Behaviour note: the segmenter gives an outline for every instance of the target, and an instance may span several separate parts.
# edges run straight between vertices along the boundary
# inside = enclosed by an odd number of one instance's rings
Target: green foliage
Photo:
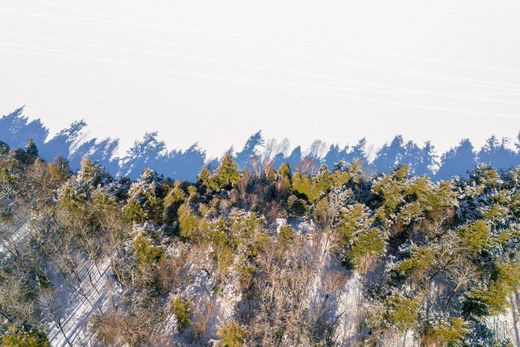
[[[396,169],[392,175],[383,175],[372,187],[372,193],[381,200],[381,206],[377,213],[377,217],[382,221],[386,221],[387,217],[396,211],[400,204],[404,202],[406,183],[404,180],[408,173],[407,165]]]
[[[482,220],[477,220],[477,221],[462,227],[457,230],[459,238],[459,247],[473,255],[477,255],[490,244],[490,229],[486,222]]]
[[[476,307],[471,309],[471,313],[478,315],[492,315],[502,313],[508,306],[507,296],[509,293],[506,287],[497,283],[492,283],[486,288],[479,288],[471,291],[466,294],[467,301],[466,303],[466,311],[471,307]]]
[[[347,243],[358,234],[363,231],[368,229],[373,223],[373,219],[370,215],[366,206],[357,202],[355,205],[351,206],[348,210],[343,216],[342,221],[340,225],[340,229],[345,243]]]
[[[308,175],[301,173],[296,173],[292,178],[292,189],[296,192],[306,197],[307,201],[314,202],[328,191],[331,187],[332,182],[330,173],[325,166],[321,166],[318,175],[313,177],[309,177]]]
[[[436,186],[432,187],[430,182],[430,189],[423,197],[419,196],[417,200],[422,206],[422,209],[428,223],[423,223],[433,231],[435,237],[440,231],[439,229],[441,224],[450,220],[450,212],[454,211],[458,204],[457,197],[457,193],[451,183],[446,181],[442,181]]]
[[[513,194],[511,199],[510,208],[516,217],[520,217],[520,191]]]
[[[150,237],[148,237],[144,231],[142,231],[137,233],[133,240],[132,245],[137,257],[138,264],[147,265],[152,265],[160,260],[164,253],[164,246],[155,246],[152,241]]]
[[[473,312],[480,315],[489,314],[493,315],[502,313],[510,307],[508,296],[520,288],[520,267],[518,262],[512,263],[497,263],[495,268],[494,278],[487,287],[476,288],[465,295],[468,300],[466,307],[480,307],[481,311]]]
[[[296,234],[295,233],[293,229],[288,225],[283,225],[282,227],[281,225],[278,235],[278,241],[281,247],[285,250],[291,244],[294,239]]]
[[[410,299],[405,297],[400,294],[394,294],[387,299],[387,310],[385,316],[386,321],[393,327],[402,333],[406,332],[417,324],[419,307],[419,303],[418,299]]]
[[[83,158],[81,162],[80,168],[76,176],[76,181],[84,187],[88,186],[91,188],[96,188],[100,184],[107,178],[107,174],[103,168],[98,164],[92,161],[88,158]]]
[[[216,181],[212,176],[211,172],[209,170],[205,165],[201,170],[198,176],[198,180],[199,184],[209,190],[215,190],[219,189],[218,185]]]
[[[435,236],[441,223],[449,217],[449,210],[457,206],[457,197],[456,192],[449,182],[442,182],[437,185],[433,184],[428,177],[421,177],[409,178],[409,170],[406,165],[396,169],[392,174],[384,175],[377,180],[372,187],[372,193],[381,201],[381,205],[376,213],[377,218],[384,225],[388,227],[394,226],[401,226],[393,232],[403,231],[403,227],[423,226],[428,232],[433,231],[434,235],[427,236]],[[398,221],[397,225],[393,224]]]
[[[187,187],[188,199],[190,200],[194,200],[198,198],[199,198],[198,192],[197,191],[197,187],[194,185],[190,185]]]
[[[496,278],[496,282],[501,282],[501,285],[505,286],[508,291],[512,292],[518,290],[520,286],[520,261],[516,261],[514,262],[500,262],[496,264],[496,272],[495,276]]]
[[[117,203],[115,198],[111,195],[100,189],[97,189],[91,193],[91,199],[90,208],[95,212],[101,214],[115,209],[119,209],[119,205]]]
[[[434,188],[434,192],[432,196],[431,194],[426,201],[422,201],[432,210],[435,211],[440,210],[444,208],[451,207],[455,207],[457,204],[457,194],[454,189],[450,182],[446,181],[442,181],[438,186]]]
[[[109,177],[105,171],[97,164],[86,158],[82,160],[80,169],[75,176],[70,177],[63,185],[59,191],[58,201],[58,205],[68,213],[71,221],[78,220],[82,224],[93,222],[91,218],[92,212],[92,208],[90,204],[92,198],[92,194],[97,191],[100,185],[107,182]],[[67,176],[68,164],[57,159],[54,168],[50,171],[55,173],[57,180],[63,179]]]
[[[232,244],[234,248],[238,248],[250,259],[255,258],[260,252],[269,240],[269,235],[262,230],[262,223],[255,213],[251,213],[246,216],[231,216],[231,238],[233,239]]]
[[[328,224],[330,216],[330,212],[329,200],[327,196],[325,196],[315,203],[314,211],[315,219],[323,226],[329,225]]]
[[[340,257],[348,267],[359,269],[361,265],[367,265],[362,263],[369,261],[383,253],[386,246],[386,238],[380,229],[372,227],[374,220],[370,215],[367,207],[362,204],[357,203],[349,208],[344,214],[338,230],[339,232],[337,245],[336,247]]]
[[[7,195],[12,195],[16,193],[18,189],[18,181],[14,175],[5,167],[0,167],[0,192],[1,192]]]
[[[173,312],[176,318],[178,326],[179,332],[184,330],[191,325],[191,310],[192,312],[191,304],[189,300],[185,298],[174,298],[171,304]]]
[[[372,228],[365,232],[360,233],[354,241],[350,251],[353,264],[357,267],[360,265],[360,261],[365,258],[373,256],[377,256],[383,253],[385,249],[386,243],[381,231],[376,228]]]
[[[51,181],[56,183],[57,185],[62,184],[69,179],[72,174],[69,165],[68,161],[59,156],[55,158],[54,163],[49,163],[48,167]]]
[[[227,273],[229,267],[230,267],[233,262],[233,248],[226,244],[223,244],[218,247],[214,253],[217,264],[217,272],[218,274],[223,275]]]
[[[256,258],[265,247],[267,243],[271,242],[271,240],[268,232],[262,231],[258,231],[255,235],[253,239],[253,242],[251,242],[247,249],[246,255],[251,258]]]
[[[163,206],[164,204],[163,219],[164,223],[168,225],[172,224],[177,218],[177,212],[179,208],[186,199],[186,195],[183,190],[179,187],[173,187],[168,193],[164,199]]]
[[[332,188],[339,188],[349,183],[356,185],[361,184],[362,174],[362,169],[363,163],[359,160],[354,160],[345,170],[343,162],[338,163],[331,176]]]
[[[422,217],[422,213],[423,213],[421,204],[417,201],[406,204],[402,207],[397,217],[397,220],[404,225],[409,225],[418,220]]]
[[[211,240],[214,250],[214,254],[217,264],[217,272],[220,274],[225,274],[228,268],[231,264],[233,260],[233,245],[231,236],[229,232],[229,229],[225,222],[221,217],[211,226]]]
[[[198,181],[202,186],[211,191],[219,191],[226,188],[229,188],[239,180],[240,176],[239,168],[233,158],[230,154],[226,154],[222,159],[214,175],[212,175],[208,168],[204,166],[201,170],[198,176]]]
[[[288,163],[283,163],[278,170],[278,173],[283,177],[285,177],[289,179],[292,177],[292,171]]]
[[[305,213],[307,209],[307,205],[306,201],[294,195],[290,195],[287,200],[287,209],[290,215],[299,216],[303,216]]]
[[[36,279],[41,288],[45,290],[53,288],[52,287],[52,283],[48,277],[43,274],[37,273],[36,275]]]
[[[163,197],[165,188],[161,179],[150,169],[145,169],[139,181],[134,183],[129,190],[127,202],[123,209],[123,214],[126,219],[131,222],[143,223],[146,221],[152,221],[156,223],[162,222],[163,214]]]
[[[291,190],[292,182],[292,172],[290,167],[288,163],[283,163],[280,167],[278,171],[278,174],[281,180],[283,188],[287,191]]]
[[[246,330],[235,321],[231,321],[222,326],[218,331],[218,335],[220,339],[217,344],[218,347],[239,347],[244,345],[246,336]]]
[[[458,346],[460,346],[464,338],[469,332],[467,323],[460,317],[454,317],[448,322],[443,322],[436,324],[429,324],[422,330],[422,340],[428,345]]]
[[[394,171],[393,176],[396,181],[402,181],[409,177],[410,173],[410,168],[408,164],[407,164],[397,167]]]
[[[34,331],[26,331],[23,329],[19,329],[12,325],[8,330],[6,334],[2,335],[2,346],[7,347],[50,347],[50,344],[46,336],[42,333]]]
[[[292,189],[296,192],[305,196],[309,201],[313,201],[319,196],[320,192],[319,188],[313,185],[311,180],[306,174],[297,173],[293,176],[292,183]]]
[[[499,183],[499,176],[496,170],[490,166],[486,164],[478,164],[470,174],[470,179],[474,180],[477,184],[482,186],[484,188],[491,188],[497,186]]]
[[[240,177],[240,174],[238,166],[234,160],[231,155],[227,154],[223,158],[220,164],[215,173],[214,179],[219,189],[222,189],[226,187],[230,187],[232,185],[237,182]]]
[[[417,247],[417,246],[412,248],[411,253],[411,257],[403,261],[397,265],[396,270],[402,274],[410,274],[415,280],[420,281],[426,279],[428,273],[433,267],[435,263],[436,259],[435,255],[435,251],[433,247],[429,246]]]
[[[488,210],[482,213],[482,217],[486,220],[493,221],[493,220],[502,219],[506,217],[507,216],[509,212],[507,208],[506,207],[496,204],[491,206]]]
[[[225,156],[214,174],[203,167],[197,183],[171,181],[146,169],[139,180],[113,179],[97,163],[83,159],[80,170],[73,177],[65,160],[48,164],[22,150],[11,150],[8,155],[0,155],[0,195],[11,194],[5,201],[22,217],[30,210],[30,229],[19,239],[15,218],[3,219],[0,232],[3,247],[9,252],[0,270],[0,294],[2,313],[7,320],[36,322],[48,312],[46,299],[53,294],[54,282],[44,276],[48,259],[65,271],[75,272],[86,258],[96,266],[106,259],[122,291],[117,312],[104,312],[105,321],[96,336],[110,336],[108,344],[157,345],[162,337],[153,336],[169,312],[175,315],[180,332],[192,326],[194,334],[204,344],[208,337],[206,318],[213,317],[214,305],[219,293],[227,293],[227,284],[236,285],[243,299],[235,308],[242,321],[225,324],[219,331],[219,346],[238,346],[246,344],[287,345],[327,344],[342,313],[335,310],[336,303],[347,295],[361,293],[360,306],[366,314],[366,326],[374,342],[385,343],[387,336],[412,330],[421,344],[459,346],[485,335],[484,344],[497,340],[490,330],[479,335],[489,316],[506,312],[511,295],[520,289],[520,268],[519,263],[520,169],[505,175],[485,166],[476,167],[470,179],[454,179],[448,182],[433,182],[425,177],[411,177],[405,165],[389,175],[364,176],[359,162],[346,167],[341,162],[331,173],[324,165],[317,171],[310,161],[295,175],[286,163],[276,172],[268,165],[253,173],[241,173],[230,155]],[[40,336],[28,330],[13,330],[2,336],[2,345],[31,345]],[[190,301],[182,297],[168,301],[171,296],[183,295],[195,285],[200,270],[208,274],[209,292]],[[311,222],[315,228],[299,235],[287,224],[274,233],[274,219],[282,217]],[[310,309],[308,295],[315,292],[314,284],[320,286],[315,309]],[[337,268],[339,260],[356,273]],[[351,292],[351,283],[361,287]],[[345,276],[352,276],[353,281],[345,282]]]
[[[179,229],[181,237],[182,237],[193,242],[201,241],[202,237],[200,230],[200,223],[198,218],[193,212],[191,208],[188,204],[184,204],[179,207],[178,212]]]
[[[147,220],[147,214],[146,212],[139,202],[140,201],[133,199],[135,200],[129,200],[125,206],[123,211],[123,215],[125,219],[131,222],[139,222],[141,223]]]

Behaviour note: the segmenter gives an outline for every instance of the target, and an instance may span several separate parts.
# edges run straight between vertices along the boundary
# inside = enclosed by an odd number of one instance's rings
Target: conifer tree
[[[30,138],[26,146],[26,150],[27,154],[33,157],[37,157],[38,155],[38,151],[37,147],[32,138]]]
[[[228,187],[237,182],[240,177],[239,168],[233,158],[230,154],[226,154],[223,158],[219,166],[216,171],[214,178],[218,186],[218,190],[223,188]]]

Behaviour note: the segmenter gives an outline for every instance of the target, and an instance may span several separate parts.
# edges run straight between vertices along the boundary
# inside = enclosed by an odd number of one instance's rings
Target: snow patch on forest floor
[[[518,292],[510,296],[510,300],[511,306],[506,312],[500,315],[493,316],[486,319],[487,326],[496,333],[497,337],[506,339],[507,337],[515,346],[520,347],[520,293]]]
[[[338,317],[337,326],[335,337],[336,341],[341,345],[351,345],[358,332],[359,322],[361,312],[363,297],[363,285],[360,276],[356,273],[354,273],[349,276],[338,297],[338,302],[337,313]]]
[[[95,346],[94,339],[88,328],[89,321],[95,315],[106,311],[109,307],[113,298],[113,287],[115,283],[112,276],[108,259],[98,265],[99,270],[94,263],[90,261],[84,261],[78,269],[79,278],[81,279],[81,283],[76,282],[70,278],[64,278],[58,273],[53,280],[56,300],[49,305],[47,315],[52,318],[51,310],[53,310],[57,318],[48,322],[50,331],[48,336],[52,346],[68,346],[69,341],[74,346]],[[63,328],[60,330],[57,319]],[[89,279],[89,273],[92,280]]]

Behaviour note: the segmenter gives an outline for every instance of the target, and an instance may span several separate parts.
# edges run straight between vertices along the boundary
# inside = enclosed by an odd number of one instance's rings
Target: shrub
[[[246,336],[246,332],[244,328],[237,323],[238,322],[231,321],[220,328],[217,334],[221,338],[217,345],[219,347],[239,347],[244,345],[245,340]]]
[[[28,347],[50,347],[50,344],[45,334],[36,331],[18,328],[14,326],[12,326],[8,329],[7,333],[2,336],[2,346],[9,347],[17,347],[21,346]]]
[[[190,241],[198,241],[200,238],[198,234],[199,225],[199,221],[197,217],[193,213],[189,205],[185,204],[179,207],[178,212],[178,218],[180,235],[184,238]]]
[[[287,248],[294,239],[296,234],[295,233],[293,229],[288,225],[283,225],[282,227],[281,225],[278,235],[278,241],[282,249],[287,249]]]
[[[179,208],[185,199],[186,195],[182,189],[178,187],[173,187],[168,193],[164,199],[164,203],[163,219],[164,223],[168,225],[173,223],[177,218],[177,212]]]
[[[182,298],[175,298],[172,302],[172,309],[177,321],[179,332],[184,330],[191,325],[191,304],[188,299]]]
[[[228,268],[232,264],[233,258],[233,250],[231,240],[228,234],[228,228],[223,219],[219,219],[212,227],[211,234],[211,240],[213,245],[214,251],[214,255],[216,259],[217,265],[217,272],[220,274],[225,274]]]

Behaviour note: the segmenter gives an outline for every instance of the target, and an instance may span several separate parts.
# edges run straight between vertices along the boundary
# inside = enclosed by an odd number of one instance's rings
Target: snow
[[[99,264],[99,273],[91,261],[84,262],[78,270],[81,279],[80,288],[85,294],[87,298],[80,295],[71,279],[64,279],[58,274],[53,281],[58,299],[56,310],[61,317],[63,328],[68,340],[75,346],[96,346],[92,335],[88,328],[89,320],[95,315],[106,311],[111,304],[111,296],[118,293],[113,293],[113,286],[116,284],[112,277],[108,259]],[[51,345],[56,347],[63,346],[68,346],[65,338],[55,322],[49,322],[48,325],[50,331],[48,335]],[[90,272],[93,284],[91,284],[86,271]]]
[[[519,306],[520,302],[519,299],[520,291],[510,297],[511,308],[504,313],[503,314],[487,318],[486,321],[487,326],[496,333],[498,338],[509,338],[512,343],[516,346],[520,346],[520,321],[519,317],[520,313]]]
[[[348,342],[354,339],[358,332],[359,322],[363,300],[363,288],[360,276],[354,272],[347,280],[338,298],[338,303],[337,313],[341,315],[338,321],[336,333],[336,339],[340,345],[350,344]]]
[[[288,225],[298,234],[310,234],[314,232],[316,228],[314,222],[310,219],[290,218],[292,219],[282,218],[276,218],[273,225],[277,234],[283,226]]]

